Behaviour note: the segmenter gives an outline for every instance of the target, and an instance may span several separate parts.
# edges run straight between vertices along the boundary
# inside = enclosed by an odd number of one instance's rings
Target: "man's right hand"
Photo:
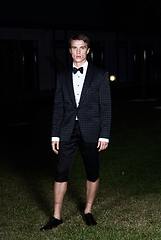
[[[52,141],[51,144],[52,146],[52,150],[57,154],[58,154],[59,148],[59,141]]]

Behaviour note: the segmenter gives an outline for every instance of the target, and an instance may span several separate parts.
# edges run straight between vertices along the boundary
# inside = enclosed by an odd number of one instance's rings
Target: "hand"
[[[98,141],[98,143],[97,147],[99,150],[98,149],[99,153],[101,150],[105,150],[108,146],[108,142]]]
[[[52,141],[51,146],[52,144],[52,150],[57,154],[58,154],[59,148],[59,141]]]

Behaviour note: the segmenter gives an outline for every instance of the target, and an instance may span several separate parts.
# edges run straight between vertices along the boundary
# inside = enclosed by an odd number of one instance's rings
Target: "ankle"
[[[52,216],[56,219],[61,220],[61,215],[55,214]]]
[[[87,209],[87,211],[85,208],[84,213],[84,214],[91,213],[92,213],[92,210],[91,209]]]

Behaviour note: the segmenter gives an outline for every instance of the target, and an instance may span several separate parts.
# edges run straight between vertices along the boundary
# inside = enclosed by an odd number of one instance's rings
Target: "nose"
[[[77,54],[81,53],[80,52],[80,48],[77,48]]]

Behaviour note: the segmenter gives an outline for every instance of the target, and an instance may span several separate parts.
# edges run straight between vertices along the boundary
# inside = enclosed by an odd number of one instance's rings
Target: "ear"
[[[90,51],[90,48],[87,49],[87,55]]]
[[[70,54],[72,54],[71,49],[70,47],[69,50]]]

